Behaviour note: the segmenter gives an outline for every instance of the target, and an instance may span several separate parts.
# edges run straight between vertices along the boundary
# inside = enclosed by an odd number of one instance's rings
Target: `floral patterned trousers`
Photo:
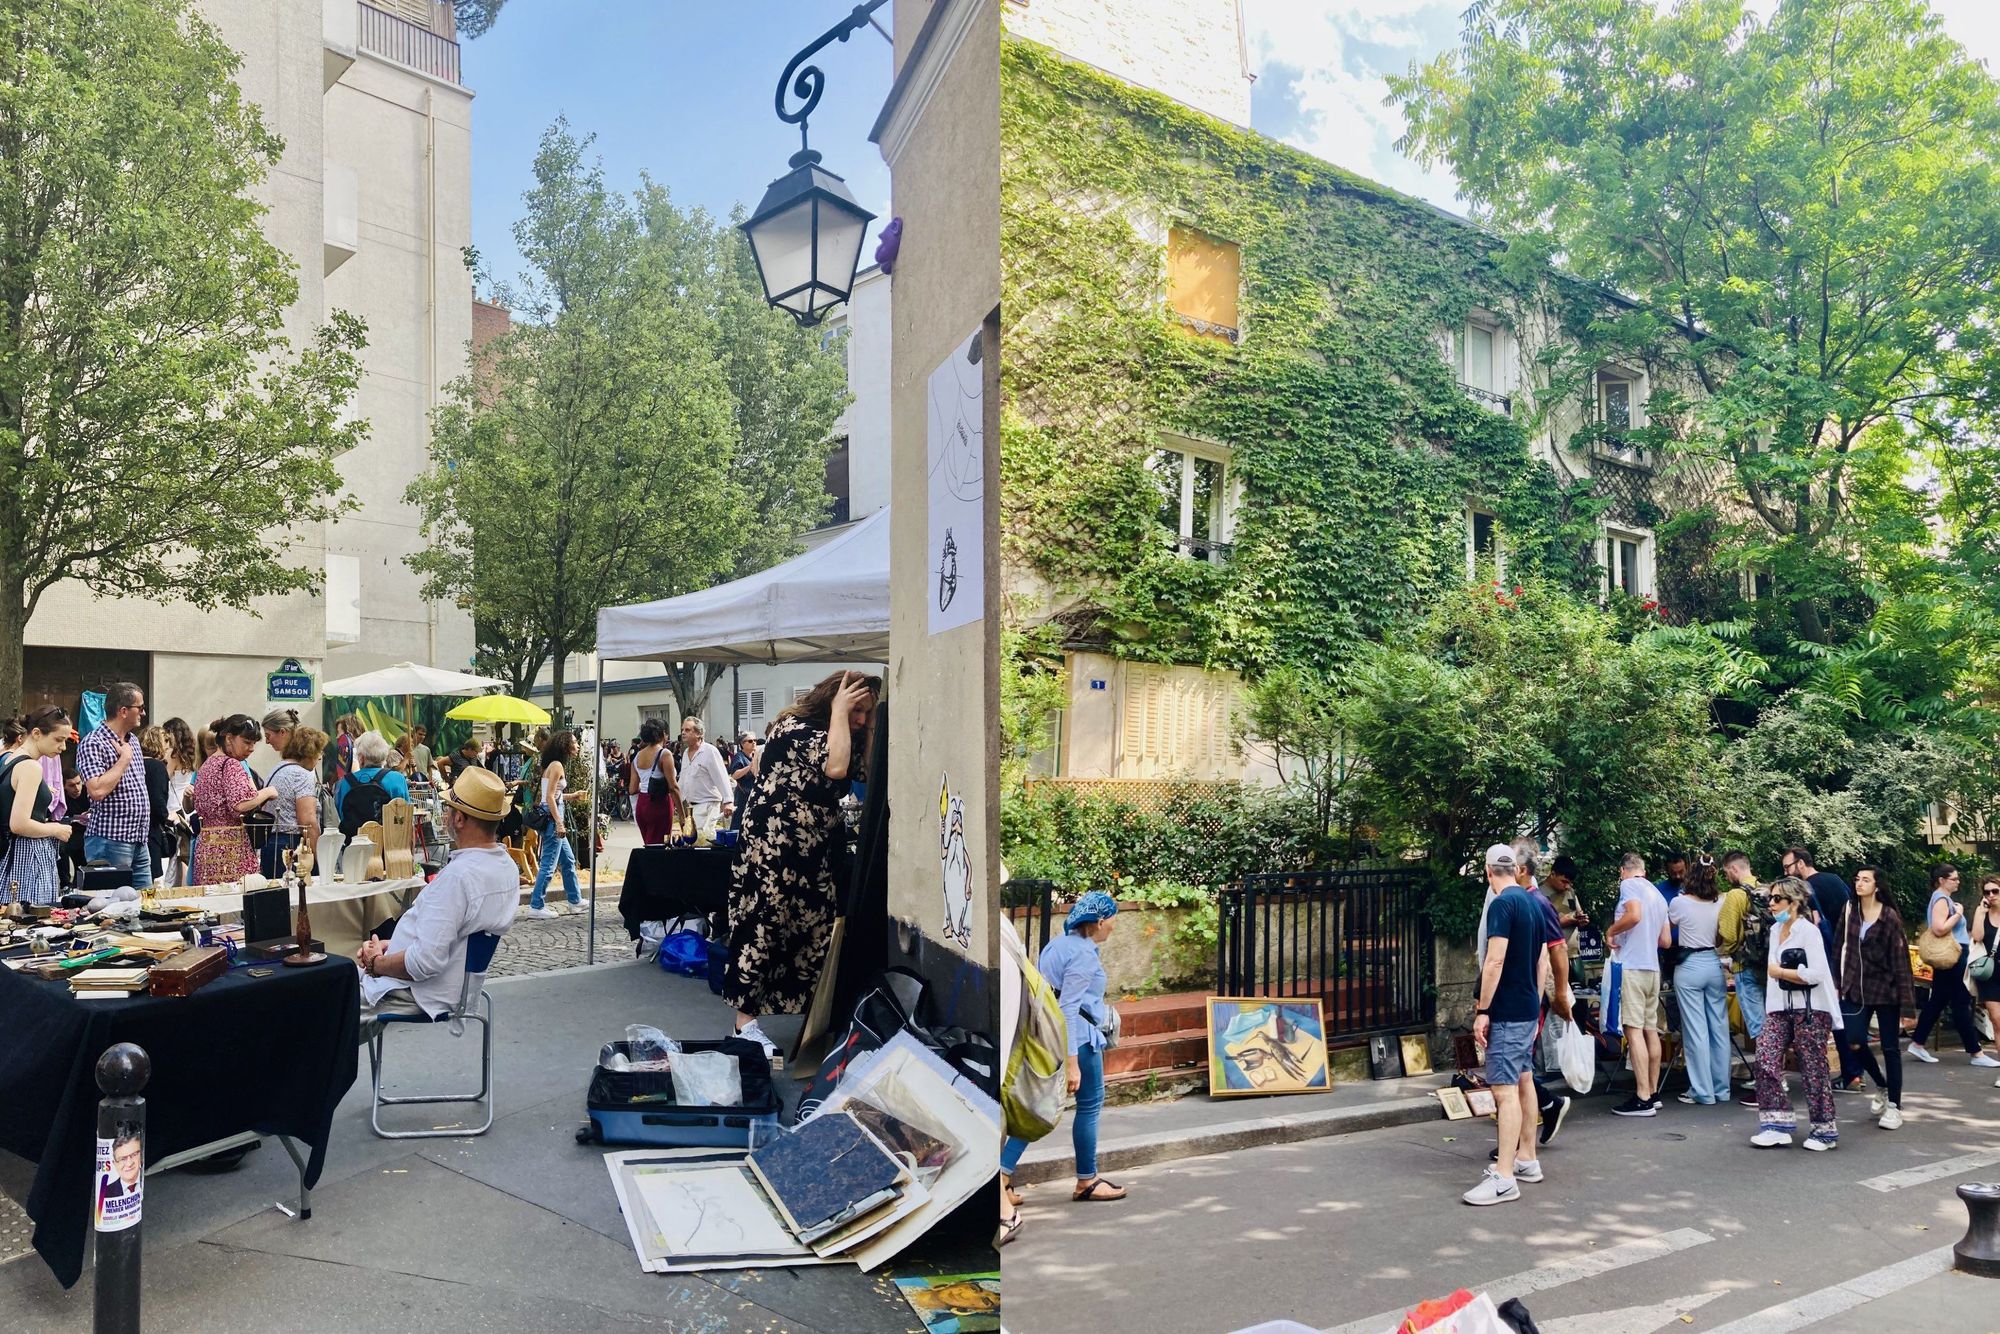
[[[1787,1049],[1794,1051],[1805,1088],[1812,1133],[1829,1141],[1837,1138],[1834,1098],[1827,1057],[1827,1044],[1832,1031],[1831,1015],[1815,1009],[1788,1009],[1768,1011],[1758,1040],[1756,1078],[1760,1128],[1793,1131],[1797,1119],[1784,1081],[1784,1060]]]

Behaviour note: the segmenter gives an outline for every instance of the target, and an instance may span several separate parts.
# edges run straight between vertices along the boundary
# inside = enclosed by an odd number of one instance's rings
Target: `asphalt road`
[[[1408,1305],[1464,1287],[1522,1298],[1545,1334],[1643,1334],[1666,1329],[1772,1334],[1794,1329],[1986,1331],[2000,1329],[2000,1282],[1948,1273],[1948,1246],[1965,1233],[1965,1210],[1952,1191],[1958,1181],[2000,1179],[2000,1088],[1958,1054],[1935,1066],[1906,1066],[1905,1127],[1884,1133],[1867,1116],[1866,1096],[1840,1095],[1841,1147],[1829,1154],[1750,1147],[1757,1113],[1742,1106],[1690,1107],[1673,1099],[1655,1119],[1614,1118],[1608,1096],[1582,1101],[1543,1158],[1547,1181],[1523,1187],[1523,1201],[1475,1210],[1458,1197],[1478,1180],[1494,1141],[1490,1121],[1439,1122],[1162,1164],[1117,1174],[1131,1196],[1116,1204],[1072,1204],[1062,1182],[1031,1189],[1023,1235],[1003,1252],[1007,1328],[1017,1334],[1118,1330],[1222,1334],[1281,1319],[1344,1334],[1388,1334]]]

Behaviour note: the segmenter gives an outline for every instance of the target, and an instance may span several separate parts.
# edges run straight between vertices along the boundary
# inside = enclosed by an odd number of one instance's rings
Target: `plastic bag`
[[[675,1103],[682,1106],[741,1106],[743,1102],[741,1071],[737,1057],[725,1051],[679,1052],[671,1065]]]
[[[666,923],[659,921],[643,921],[640,927],[638,953],[640,958],[650,960],[657,959],[661,943],[667,934]]]
[[[659,965],[665,971],[691,977],[706,977],[708,970],[709,944],[703,933],[691,930],[669,932],[661,941],[657,951]]]
[[[1576,1022],[1565,1024],[1557,1040],[1558,1064],[1566,1083],[1574,1093],[1587,1094],[1595,1083],[1596,1043]]]
[[[679,1044],[656,1028],[640,1025],[627,1026],[625,1042],[606,1043],[601,1050],[599,1064],[602,1068],[619,1072],[640,1071],[665,1071],[670,1068],[671,1058],[681,1053]]]

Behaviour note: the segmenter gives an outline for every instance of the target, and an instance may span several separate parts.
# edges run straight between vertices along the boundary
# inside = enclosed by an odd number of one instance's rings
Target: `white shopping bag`
[[[1596,1042],[1573,1021],[1565,1024],[1557,1040],[1558,1064],[1566,1084],[1577,1094],[1589,1094],[1594,1082],[1596,1058]]]
[[[1424,1334],[1513,1334],[1512,1329],[1500,1317],[1493,1301],[1487,1294],[1481,1293],[1471,1302],[1439,1321],[1424,1327]]]

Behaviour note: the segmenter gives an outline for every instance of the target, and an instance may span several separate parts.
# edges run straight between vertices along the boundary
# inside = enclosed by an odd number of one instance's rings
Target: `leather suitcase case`
[[[198,946],[180,952],[155,964],[150,971],[149,991],[156,996],[186,997],[227,971],[229,964],[227,952],[222,946]]]

